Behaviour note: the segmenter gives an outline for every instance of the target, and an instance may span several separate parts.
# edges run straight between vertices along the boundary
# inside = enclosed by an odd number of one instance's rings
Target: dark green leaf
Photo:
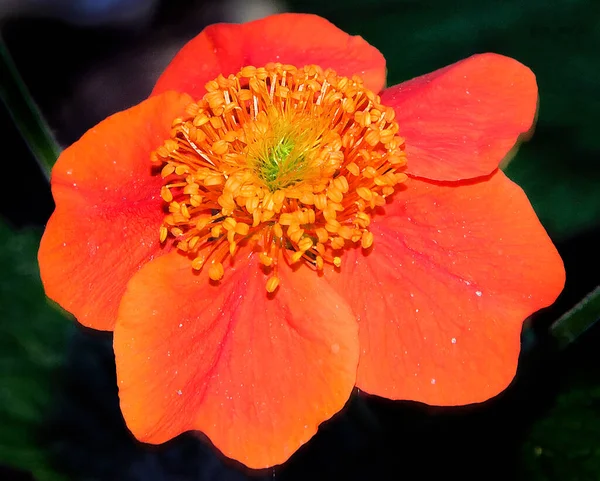
[[[554,407],[534,425],[523,448],[525,474],[523,479],[534,481],[597,481],[600,477],[600,384],[593,386],[584,385],[571,387],[568,391],[560,395]]]
[[[0,99],[5,105],[17,127],[46,177],[50,178],[50,172],[61,150],[50,129],[30,94],[14,64],[10,55],[0,37]]]
[[[0,463],[32,472],[38,481],[53,481],[63,479],[50,468],[46,453],[38,438],[38,431],[48,412],[56,384],[57,372],[63,360],[70,323],[61,313],[47,302],[40,282],[37,264],[37,251],[40,235],[37,231],[14,232],[0,222],[0,322]]]

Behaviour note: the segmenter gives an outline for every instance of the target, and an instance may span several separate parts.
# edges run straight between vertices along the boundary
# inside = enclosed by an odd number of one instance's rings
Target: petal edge
[[[499,171],[486,180],[455,186],[443,185],[411,179],[386,210],[386,214],[372,222],[375,239],[371,253],[367,256],[350,251],[351,257],[343,261],[341,275],[337,282],[339,291],[345,293],[360,321],[361,358],[359,363],[357,386],[369,393],[393,399],[406,399],[437,405],[458,405],[484,401],[502,391],[511,381],[515,373],[520,347],[520,331],[525,317],[553,302],[563,288],[565,277],[562,261],[536,216],[522,190]],[[364,289],[365,285],[374,285],[372,290]]]
[[[168,138],[172,121],[182,113],[192,98],[173,92],[168,92],[113,115],[91,129],[61,154],[52,172],[52,191],[56,206],[43,234],[38,255],[42,281],[47,295],[76,317],[83,325],[102,330],[112,330],[121,296],[129,279],[146,261],[162,252],[158,239],[158,230],[163,220],[162,201],[160,197],[161,177],[151,173],[150,153]]]
[[[381,53],[359,36],[352,36],[344,32],[324,18],[310,14],[282,13],[243,24],[217,24],[208,26],[197,36],[188,42],[174,58],[158,80],[152,96],[168,90],[175,90],[188,93],[197,100],[204,95],[206,83],[221,74],[225,76],[236,73],[243,67],[249,65],[261,67],[270,62],[279,62],[300,67],[311,64],[334,69],[341,76],[360,75],[369,89],[378,92],[384,87],[386,75],[385,60]]]
[[[175,251],[143,267],[130,283],[121,305],[114,340],[121,407],[128,426],[137,438],[145,442],[162,443],[184,431],[195,429],[202,431],[224,454],[254,468],[263,468],[284,462],[316,432],[318,425],[341,409],[349,397],[354,385],[358,360],[358,329],[353,315],[343,300],[327,285],[326,281],[304,267],[294,272],[288,266],[280,266],[281,285],[274,298],[269,299],[265,289],[265,277],[254,258],[240,258],[241,253],[236,254],[236,262],[218,286],[210,285],[206,272],[194,276],[189,260]],[[316,305],[319,299],[329,301]]]
[[[406,150],[408,158],[407,173],[430,180],[451,181],[473,178],[490,174],[513,148],[521,136],[531,129],[536,114],[538,97],[535,76],[531,70],[514,59],[500,55],[488,53],[473,56],[431,73],[386,89],[382,94],[382,103],[395,109],[401,135],[406,138]]]

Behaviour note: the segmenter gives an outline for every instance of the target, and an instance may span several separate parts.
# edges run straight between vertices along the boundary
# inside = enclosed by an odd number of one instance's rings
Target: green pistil
[[[257,165],[257,174],[271,192],[296,184],[303,179],[306,169],[305,155],[301,152],[297,152],[295,141],[288,137],[283,137],[274,145],[266,147],[264,152],[259,157]]]

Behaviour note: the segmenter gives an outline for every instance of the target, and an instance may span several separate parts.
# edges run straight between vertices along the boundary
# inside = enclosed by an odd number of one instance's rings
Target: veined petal
[[[401,135],[406,138],[406,150],[409,161],[407,173],[433,180],[451,181],[472,178],[490,174],[515,145],[520,135],[531,129],[536,112],[538,95],[535,77],[531,70],[514,59],[495,54],[476,55],[434,72],[387,89],[382,94],[382,103],[395,109]]]
[[[358,356],[358,336],[355,318],[344,300],[320,277],[302,265],[294,272],[284,263],[280,264],[281,287],[271,299],[265,291],[265,278],[253,256],[248,253],[236,256],[236,264],[228,269],[220,285],[210,285],[205,268],[199,275],[193,273],[189,260],[175,251],[147,264],[132,278],[120,307],[114,340],[121,407],[128,427],[139,440],[152,443],[164,442],[187,430],[201,430],[226,455],[256,469],[282,463],[315,434],[319,424],[329,418],[344,406],[354,386]]]
[[[119,303],[127,282],[140,266],[161,252],[158,234],[164,216],[160,194],[162,180],[160,175],[151,175],[150,153],[168,138],[173,119],[182,114],[185,107],[192,99],[186,95],[170,92],[153,98],[108,118],[90,130],[61,154],[52,172],[52,190],[56,208],[47,225],[40,245],[39,258],[41,276],[47,295],[76,316],[82,324],[96,329],[109,330],[113,328]]]
[[[374,220],[372,228],[375,238],[372,250],[367,256],[351,249],[343,261],[341,274],[330,278],[345,295],[359,319],[361,351],[358,372],[357,386],[370,393],[394,399],[414,400],[436,405],[458,405],[483,401],[497,394],[509,384],[515,373],[520,346],[520,333],[523,320],[533,312],[552,303],[563,288],[565,274],[562,261],[536,217],[523,191],[499,171],[487,180],[451,187],[410,179],[405,191],[397,193],[392,204],[387,206],[385,215]]]
[[[332,68],[341,76],[360,75],[368,89],[378,92],[384,87],[386,74],[385,60],[381,53],[359,36],[351,36],[339,29],[328,21],[315,15],[286,13],[271,16],[244,24],[216,24],[207,27],[196,37],[186,44],[169,65],[156,84],[153,95],[169,90],[186,92],[198,100],[205,94],[205,84],[219,75],[235,74],[243,67],[249,65],[261,67],[272,61],[302,67],[306,65],[317,65],[323,68]]]

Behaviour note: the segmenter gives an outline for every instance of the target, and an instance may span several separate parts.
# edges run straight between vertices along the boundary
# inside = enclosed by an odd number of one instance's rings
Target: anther
[[[279,285],[279,278],[275,276],[270,276],[272,277],[269,277],[266,284],[266,288],[267,292],[272,293],[276,290]]]

